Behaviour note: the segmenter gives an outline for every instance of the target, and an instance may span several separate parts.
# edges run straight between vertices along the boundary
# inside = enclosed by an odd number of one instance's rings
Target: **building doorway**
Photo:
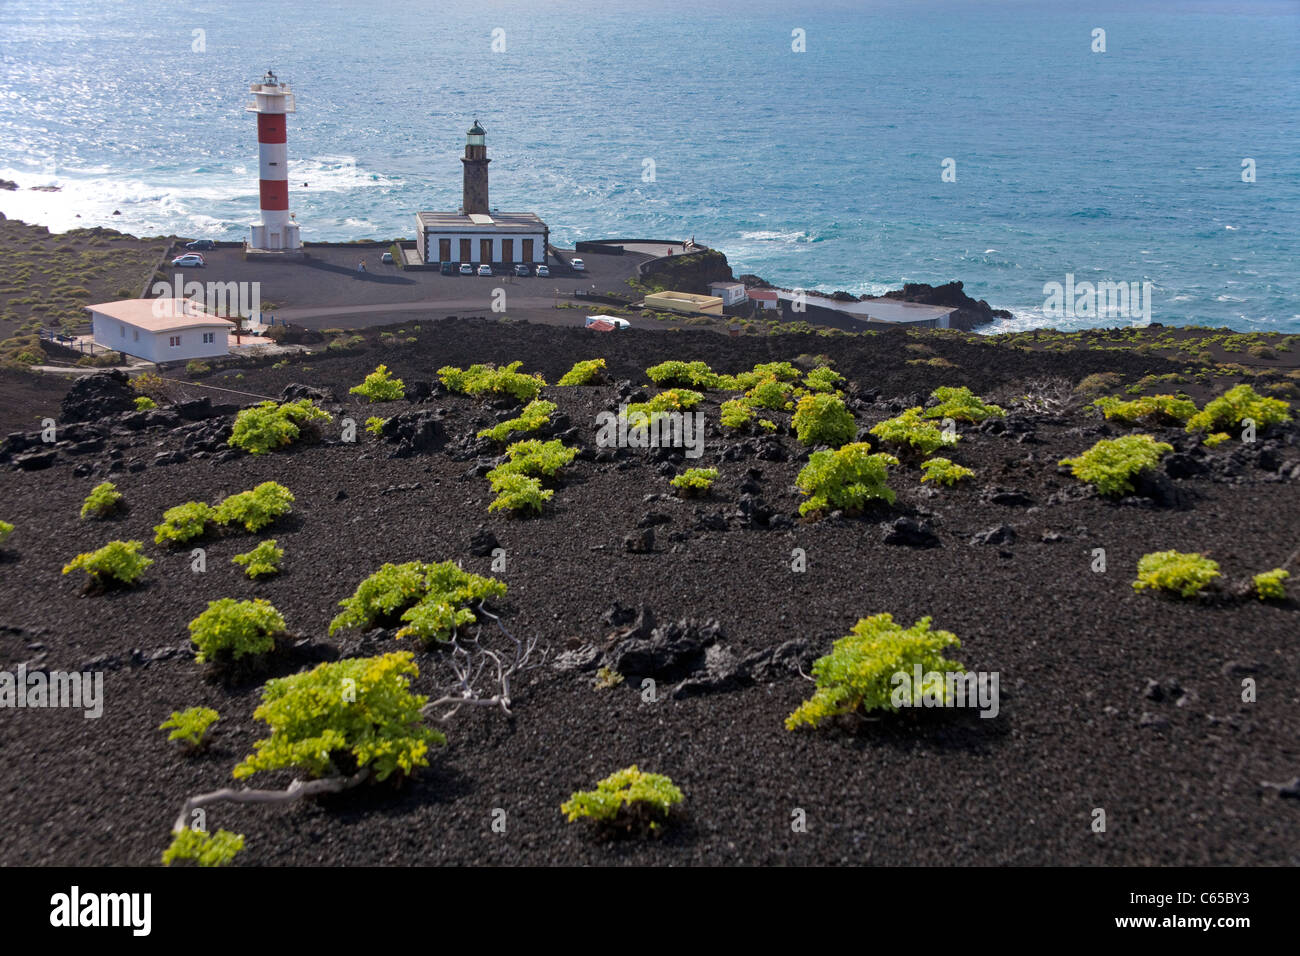
[[[472,261],[471,244],[471,239],[462,238],[459,242],[460,252],[460,262],[465,263]]]
[[[489,238],[484,238],[480,240],[480,256],[479,261],[482,263],[489,263],[493,262],[492,251],[492,240]]]
[[[451,261],[451,240],[448,238],[441,238],[439,241],[439,262],[447,262]]]
[[[522,239],[522,261],[529,263],[534,262],[534,240],[530,239]]]
[[[513,239],[501,239],[501,262],[509,264],[514,262]]]

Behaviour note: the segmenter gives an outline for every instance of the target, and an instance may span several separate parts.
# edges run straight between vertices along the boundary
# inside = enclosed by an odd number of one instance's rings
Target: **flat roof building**
[[[723,301],[720,297],[703,295],[674,291],[661,291],[645,295],[644,306],[649,309],[662,309],[671,311],[695,314],[722,315],[723,310]]]

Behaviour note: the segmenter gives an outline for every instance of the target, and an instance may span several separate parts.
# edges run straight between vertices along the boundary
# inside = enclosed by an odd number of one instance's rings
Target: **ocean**
[[[25,188],[0,192],[0,213],[60,230],[101,224],[136,234],[242,238],[257,212],[256,123],[243,109],[249,83],[271,68],[296,89],[298,112],[289,119],[290,201],[306,240],[413,237],[416,210],[457,208],[465,132],[477,117],[487,130],[493,206],[541,214],[559,245],[601,237],[695,238],[726,253],[737,273],[756,273],[781,286],[877,294],[906,282],[964,281],[967,292],[1015,315],[987,331],[1131,324],[1111,317],[1056,314],[1045,308],[1047,283],[1149,283],[1152,321],[1300,333],[1300,4],[1292,0],[1225,2],[968,2],[964,0],[793,4],[758,0],[406,3],[361,6],[344,0],[138,3],[121,0],[5,0],[0,6],[0,176]]]

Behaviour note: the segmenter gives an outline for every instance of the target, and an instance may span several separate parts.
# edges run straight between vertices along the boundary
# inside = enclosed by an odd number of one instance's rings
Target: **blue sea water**
[[[179,4],[114,0],[5,0],[0,5],[0,176],[24,185],[58,185],[59,192],[0,192],[0,212],[58,229],[101,224],[144,235],[171,233],[240,239],[257,213],[254,117],[242,111],[248,85],[269,67],[294,84],[299,108],[289,125],[291,204],[307,240],[414,236],[413,212],[458,206],[464,133],[476,116],[488,130],[493,205],[541,214],[559,245],[601,236],[690,237],[725,251],[735,268],[786,286],[876,294],[906,281],[964,281],[968,292],[1016,315],[993,330],[1125,324],[1088,318],[1063,320],[1044,314],[1045,283],[1092,280],[1152,283],[1153,321],[1300,332],[1300,5],[1295,0],[1064,2],[695,0],[355,4],[344,0],[228,0]],[[943,160],[955,160],[956,182],[941,181]],[[1096,28],[1105,30],[1106,52],[1091,51]],[[1256,182],[1241,181],[1246,158],[1255,160]],[[792,51],[795,30],[805,31],[806,52]]]

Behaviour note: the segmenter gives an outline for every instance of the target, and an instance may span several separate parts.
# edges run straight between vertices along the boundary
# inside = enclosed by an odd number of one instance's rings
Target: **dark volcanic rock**
[[[885,532],[883,539],[886,544],[925,548],[938,547],[941,542],[927,522],[903,516],[884,526]]]
[[[52,449],[40,451],[33,451],[15,456],[13,460],[14,466],[21,470],[31,471],[44,469],[49,467],[56,461],[57,453]]]
[[[705,666],[705,650],[717,642],[721,632],[721,624],[715,619],[698,622],[692,619],[683,619],[653,628],[648,637],[631,637],[620,642],[605,655],[605,664],[630,679],[652,678],[659,681],[679,681]]]
[[[1033,499],[1027,494],[1021,491],[998,488],[994,488],[986,492],[982,497],[983,501],[1008,507],[1021,507],[1033,505]]]
[[[956,281],[937,286],[921,283],[906,283],[902,289],[886,292],[884,298],[924,304],[951,307],[957,310],[951,317],[951,327],[966,330],[991,322],[996,318],[1010,318],[1011,314],[1006,310],[994,309],[984,300],[976,300],[965,294],[962,281]],[[870,301],[865,296],[862,301]]]
[[[500,546],[496,536],[485,526],[479,525],[470,537],[468,546],[471,554],[481,557],[489,556],[493,550]]]
[[[281,401],[293,401],[306,398],[319,403],[328,403],[332,404],[336,402],[336,396],[332,389],[326,388],[320,388],[299,383],[291,383],[283,388],[281,395]]]
[[[999,545],[1013,543],[1017,537],[1013,527],[1006,524],[978,533],[971,538],[972,545]]]
[[[654,551],[655,537],[653,527],[646,527],[625,536],[623,540],[624,549],[630,553],[649,553]]]
[[[1150,471],[1138,476],[1134,482],[1135,496],[1148,499],[1160,508],[1185,509],[1192,507],[1192,494],[1178,485],[1163,472]]]
[[[738,661],[729,649],[716,643],[706,648],[703,667],[675,687],[671,696],[678,699],[709,693],[741,689],[759,683],[771,683],[809,670],[817,655],[806,640],[792,640],[772,648],[754,653]]]
[[[181,418],[188,421],[197,422],[210,419],[214,412],[210,398],[206,397],[178,403],[172,406],[172,410]]]
[[[70,422],[95,421],[119,412],[133,411],[135,394],[130,387],[129,378],[125,372],[115,370],[93,374],[76,380],[62,400],[60,408],[61,421]]]
[[[401,413],[386,420],[381,431],[383,439],[398,445],[389,457],[400,458],[437,451],[447,441],[440,417],[435,411],[420,409]]]

